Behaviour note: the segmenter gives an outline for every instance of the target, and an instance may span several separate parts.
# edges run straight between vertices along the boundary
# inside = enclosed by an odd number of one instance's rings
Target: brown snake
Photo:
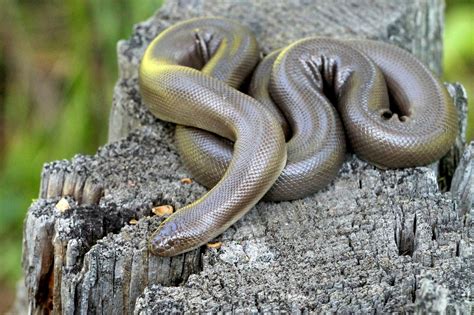
[[[344,159],[346,137],[354,152],[363,159],[382,167],[394,168],[424,165],[441,158],[451,147],[457,133],[457,113],[444,87],[426,67],[409,53],[390,45],[368,40],[343,41],[318,37],[303,39],[266,57],[255,70],[249,89],[250,97],[236,90],[252,72],[259,59],[259,51],[255,38],[249,29],[229,20],[218,18],[199,18],[179,23],[162,32],[148,47],[140,65],[140,88],[144,102],[158,118],[178,124],[176,131],[177,145],[186,165],[198,182],[212,189],[197,201],[179,210],[163,222],[151,238],[150,249],[156,255],[174,256],[202,245],[221,233],[246,213],[263,197],[272,200],[289,200],[304,197],[322,188],[334,178]]]

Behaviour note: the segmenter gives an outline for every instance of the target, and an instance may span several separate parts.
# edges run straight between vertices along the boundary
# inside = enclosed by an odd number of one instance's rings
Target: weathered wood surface
[[[59,198],[37,200],[29,209],[25,223],[23,264],[29,309],[33,314],[51,310],[57,313],[124,313],[153,314],[159,311],[337,311],[341,312],[440,311],[469,313],[472,306],[472,219],[474,191],[474,144],[467,147],[454,177],[452,192],[443,193],[439,191],[437,165],[412,169],[382,171],[349,155],[339,175],[327,189],[307,198],[292,202],[260,203],[247,215],[219,238],[224,244],[220,250],[204,248],[172,259],[150,256],[145,241],[160,222],[151,215],[151,207],[168,203],[178,208],[203,195],[205,189],[197,183],[184,184],[179,180],[189,176],[180,161],[173,143],[173,126],[156,120],[141,103],[137,87],[137,65],[149,41],[163,29],[177,21],[195,16],[214,15],[235,18],[250,26],[255,32],[265,52],[285,45],[296,39],[315,34],[339,37],[367,37],[392,42],[412,51],[436,72],[440,73],[443,20],[443,2],[435,0],[422,0],[391,4],[387,1],[227,1],[183,0],[169,2],[151,19],[137,25],[130,40],[118,43],[120,77],[116,86],[110,121],[110,144],[103,147],[93,156],[78,155],[69,161],[52,162],[44,166],[40,196],[66,192],[76,197],[57,205]],[[465,109],[466,95],[460,85],[448,85],[449,90],[462,113]],[[455,161],[465,144],[461,135],[450,159]],[[101,197],[98,205],[78,205],[76,199],[91,202]],[[441,178],[454,169],[454,162],[442,169]],[[465,128],[465,115],[461,115],[460,127]]]

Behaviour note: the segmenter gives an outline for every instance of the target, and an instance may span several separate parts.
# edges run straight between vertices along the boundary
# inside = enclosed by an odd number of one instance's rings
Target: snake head
[[[150,240],[149,247],[150,251],[155,255],[168,257],[169,256],[173,256],[178,254],[176,246],[179,244],[179,237],[178,228],[176,224],[173,220],[165,220],[153,234]]]

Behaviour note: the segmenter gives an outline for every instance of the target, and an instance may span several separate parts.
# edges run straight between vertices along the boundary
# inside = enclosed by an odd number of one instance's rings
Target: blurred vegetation
[[[469,104],[467,139],[474,140],[474,44],[474,1],[470,0],[448,0],[445,21],[444,48],[444,57],[443,61],[444,71],[444,80],[452,82],[459,82],[463,84],[467,91]]]
[[[130,36],[132,24],[149,17],[160,5],[161,0],[144,0],[138,1],[116,0],[21,1],[1,0],[0,25],[0,242],[1,246],[0,265],[0,282],[12,285],[20,275],[21,229],[23,219],[30,202],[38,193],[40,171],[44,162],[72,157],[76,152],[93,154],[98,146],[106,141],[108,111],[112,100],[113,86],[117,77],[116,52],[116,41]],[[470,96],[474,96],[474,3],[467,1],[448,1],[446,21],[445,52],[445,80],[463,82]],[[474,135],[473,124],[471,122],[470,138]],[[471,110],[470,121],[474,121],[473,110]]]
[[[39,178],[43,163],[52,160],[70,158],[77,152],[93,154],[98,146],[106,142],[108,112],[112,101],[113,86],[117,77],[116,41],[130,36],[133,24],[149,17],[161,5],[161,0],[142,0],[138,1],[114,0],[87,1],[83,0],[24,1],[0,0],[1,7],[0,12],[0,242],[1,246],[0,263],[0,281],[12,286],[20,275],[20,265],[22,224],[25,213],[32,200],[38,196]]]

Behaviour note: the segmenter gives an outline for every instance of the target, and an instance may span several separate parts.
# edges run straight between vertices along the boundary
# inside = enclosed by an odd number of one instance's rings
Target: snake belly
[[[258,47],[255,39],[248,29],[228,20],[216,19],[196,19],[179,23],[160,34],[146,50],[139,69],[139,83],[142,97],[152,113],[160,119],[209,131],[234,142],[234,156],[219,183],[206,194],[191,204],[180,209],[163,222],[151,237],[150,248],[152,253],[163,256],[172,256],[188,251],[201,245],[220,234],[241,217],[259,201],[279,176],[286,162],[286,145],[283,132],[277,120],[252,98],[238,91],[219,79],[225,74],[228,82],[242,81],[251,71],[258,60]],[[211,68],[214,78],[201,72],[210,71]]]
[[[304,197],[325,187],[336,175],[344,159],[346,137],[353,151],[360,157],[380,167],[395,168],[424,165],[439,159],[449,150],[457,134],[457,120],[456,111],[444,87],[426,67],[409,53],[390,45],[368,40],[344,41],[315,37],[300,40],[277,52],[272,53],[261,62],[253,74],[248,93],[259,101],[251,104],[263,110],[284,133],[287,143],[288,160],[285,167],[263,197],[269,200],[290,200]],[[178,121],[181,125],[176,128],[176,143],[186,166],[197,181],[213,190],[219,187],[235,161],[241,159],[233,138],[221,132]],[[206,74],[220,79],[235,89],[243,82],[225,75],[223,70],[214,76],[212,69],[206,69],[205,60],[216,62],[220,58],[210,52],[217,48],[203,48],[202,41],[198,41],[202,57],[200,65],[194,66]],[[178,212],[167,220],[169,235],[175,234],[172,230],[173,225],[185,226],[183,217],[177,215],[188,206]],[[156,235],[152,242],[152,250],[159,247]],[[171,250],[164,253],[173,255],[187,250]],[[189,217],[186,224],[193,230],[193,219]],[[185,236],[172,242],[176,244],[185,240]],[[273,132],[267,131],[267,138],[273,137]],[[220,202],[227,197],[222,194]],[[222,19],[223,24],[231,22]],[[196,119],[201,119],[196,112]],[[164,252],[156,250],[159,255]]]

